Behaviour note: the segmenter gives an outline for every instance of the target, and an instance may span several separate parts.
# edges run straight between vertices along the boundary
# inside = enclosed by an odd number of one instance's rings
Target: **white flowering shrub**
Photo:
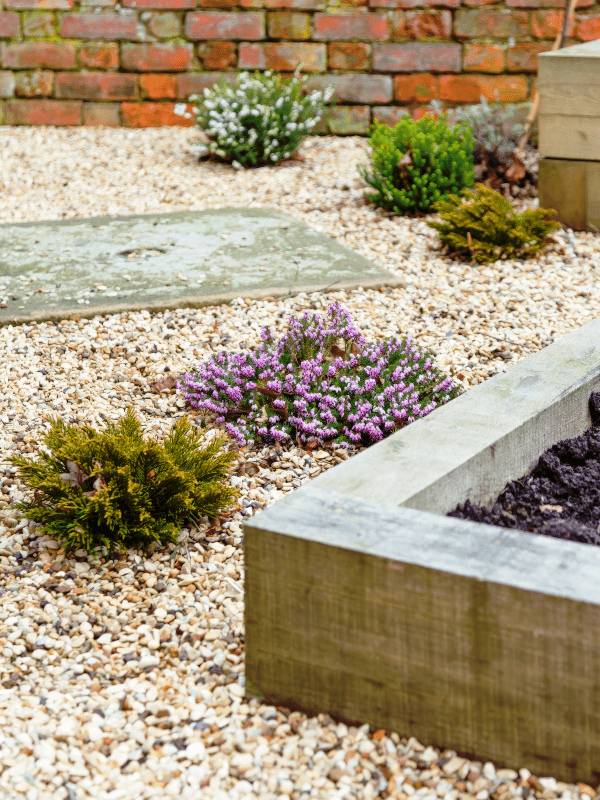
[[[325,104],[332,96],[334,88],[329,86],[323,91],[314,91],[305,95],[303,91],[304,78],[300,78],[296,72],[290,80],[282,81],[278,75],[267,73],[239,73],[235,86],[225,79],[209,89],[204,89],[204,97],[194,96],[189,99],[195,106],[197,125],[209,139],[208,151],[238,168],[252,167],[277,163],[295,153],[304,138],[318,122],[323,112]]]

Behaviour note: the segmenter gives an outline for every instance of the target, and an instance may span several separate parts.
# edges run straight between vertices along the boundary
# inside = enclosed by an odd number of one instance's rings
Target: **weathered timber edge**
[[[246,629],[248,686],[270,702],[398,732],[481,760],[492,759],[497,765],[529,768],[534,774],[599,783],[600,775],[600,683],[597,666],[600,661],[600,549],[469,522],[347,497],[309,485],[290,495],[246,525]]]
[[[248,686],[267,701],[400,732],[472,757],[569,781],[600,783],[600,549],[439,516],[467,498],[486,503],[510,480],[522,476],[548,447],[562,439],[579,435],[589,426],[588,394],[600,388],[600,319],[594,321],[319,477],[246,523],[246,658]]]

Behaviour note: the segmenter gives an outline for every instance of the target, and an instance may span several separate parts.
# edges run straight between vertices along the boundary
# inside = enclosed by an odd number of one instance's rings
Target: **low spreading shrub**
[[[425,415],[457,394],[460,388],[436,368],[432,357],[408,339],[391,338],[367,344],[346,310],[334,302],[325,316],[307,312],[300,318],[290,318],[288,332],[275,342],[270,329],[263,329],[263,342],[255,351],[235,353],[221,352],[200,366],[196,372],[186,374],[180,386],[191,405],[216,415],[218,422],[225,423],[227,431],[242,445],[259,437],[268,440],[294,439],[303,444],[333,442],[345,444],[368,444]]]
[[[436,204],[435,209],[440,215],[441,221],[427,221],[428,225],[439,232],[442,244],[450,257],[481,263],[487,263],[508,258],[526,259],[535,256],[548,244],[550,234],[560,228],[560,224],[550,216],[556,212],[545,209],[527,209],[519,213],[504,196],[494,190],[479,184],[475,190],[468,190],[463,197],[453,196]]]
[[[473,156],[473,141],[469,128],[463,122],[450,127],[443,117],[436,119],[428,114],[418,121],[414,121],[408,116],[401,119],[393,129],[376,121],[371,131],[369,142],[372,150],[372,162],[370,167],[364,166],[359,167],[360,174],[375,191],[365,193],[366,198],[383,209],[400,214],[428,213],[434,204],[454,192],[458,193],[474,183]]]
[[[524,133],[525,127],[524,122],[529,106],[504,105],[499,102],[490,103],[482,96],[480,103],[462,107],[457,107],[448,111],[448,119],[454,123],[462,122],[470,127],[474,140],[475,179],[491,188],[498,190],[506,185],[524,188],[533,188],[537,183],[538,154],[532,145],[527,144],[523,151],[519,152],[519,143]],[[537,131],[533,130],[530,134],[530,138],[534,139]]]
[[[130,409],[118,425],[109,423],[103,432],[67,424],[59,419],[53,420],[38,462],[19,456],[12,459],[26,485],[34,491],[34,499],[17,506],[27,517],[43,525],[47,533],[61,541],[67,550],[80,549],[88,550],[147,547],[154,542],[162,543],[175,542],[184,522],[205,516],[214,517],[233,499],[234,492],[220,482],[234,454],[219,452],[223,440],[216,440],[204,448],[200,442],[201,434],[193,430],[185,417],[174,424],[162,444],[144,440],[139,422]]]
[[[209,139],[208,152],[232,164],[235,168],[252,167],[277,163],[294,155],[303,139],[319,121],[326,103],[333,93],[333,88],[329,87],[323,91],[313,91],[304,97],[303,86],[306,78],[301,78],[296,74],[285,82],[277,75],[267,72],[263,74],[240,73],[234,86],[224,78],[212,88],[205,89],[203,97],[193,96],[189,101],[196,104],[197,125]]]

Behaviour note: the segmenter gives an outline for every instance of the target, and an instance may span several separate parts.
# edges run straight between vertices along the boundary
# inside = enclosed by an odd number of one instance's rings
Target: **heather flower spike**
[[[263,342],[255,351],[236,353],[221,352],[185,376],[179,385],[190,404],[213,415],[242,446],[257,438],[279,441],[294,439],[304,444],[333,442],[344,445],[368,444],[380,440],[397,429],[427,414],[459,393],[459,386],[439,372],[429,354],[416,346],[410,338],[400,340],[393,337],[368,344],[346,309],[336,302],[330,305],[326,316],[306,311],[300,318],[290,318],[287,332],[277,341],[268,327],[262,331]]]

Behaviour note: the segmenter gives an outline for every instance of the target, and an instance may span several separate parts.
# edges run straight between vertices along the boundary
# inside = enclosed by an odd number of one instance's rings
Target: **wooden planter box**
[[[443,517],[460,501],[490,502],[509,480],[523,476],[548,447],[562,439],[579,435],[590,425],[588,394],[600,387],[600,320],[596,320],[335,468],[278,502],[245,524],[247,687],[270,702],[414,736],[428,744],[451,748],[464,755],[569,781],[600,782],[600,548]]]
[[[538,82],[540,98],[539,117],[539,145],[541,157],[539,179],[539,192],[540,206],[555,209],[563,223],[576,230],[589,230],[600,229],[600,39],[551,52],[540,54],[538,58]]]

